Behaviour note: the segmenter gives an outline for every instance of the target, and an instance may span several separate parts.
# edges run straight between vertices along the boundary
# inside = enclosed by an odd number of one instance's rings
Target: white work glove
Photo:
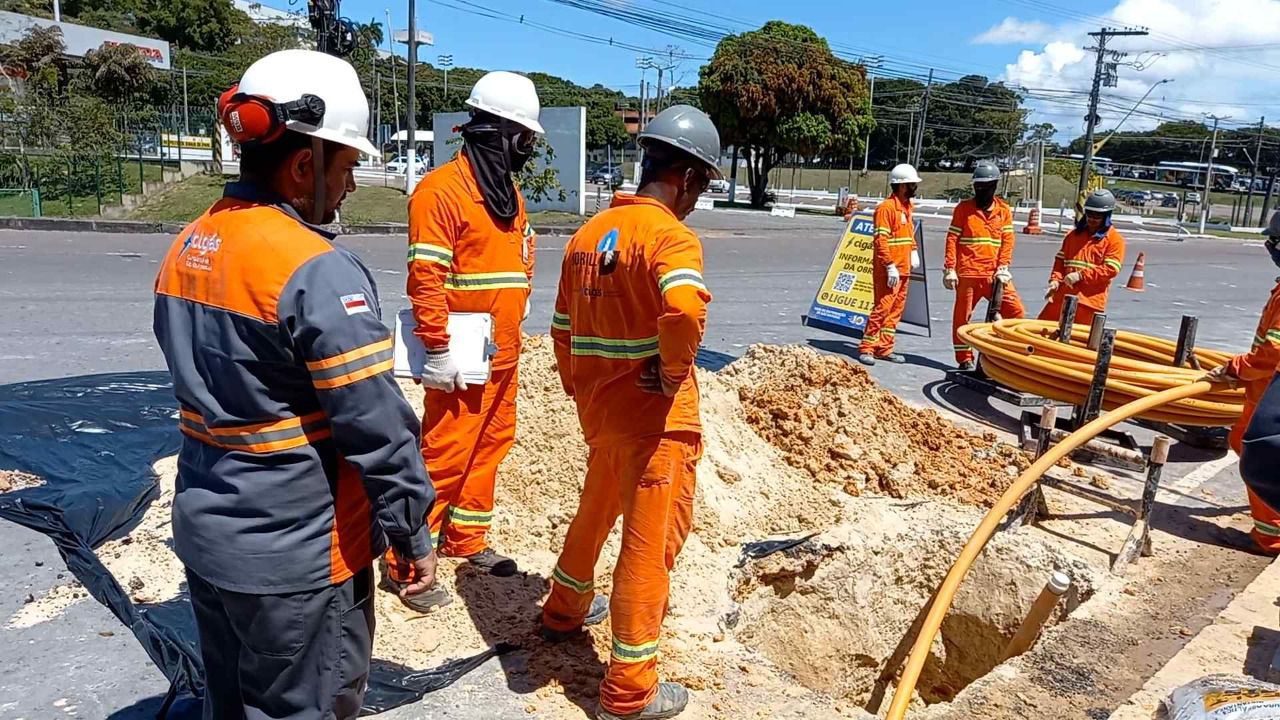
[[[1230,363],[1215,368],[1198,379],[1198,381],[1206,381],[1215,384],[1226,384],[1229,388],[1234,389],[1239,385],[1240,378],[1231,372]]]
[[[891,263],[887,267],[887,284],[890,289],[896,289],[900,282],[901,278],[900,273],[896,265]]]
[[[527,297],[525,306],[524,313],[522,317],[522,321],[527,320],[531,312],[531,299]]]
[[[948,290],[955,290],[958,283],[958,275],[954,269],[947,269],[944,273],[943,282],[944,288]]]
[[[461,391],[467,389],[467,384],[460,369],[454,362],[448,348],[437,351],[428,351],[426,360],[421,378],[422,383],[430,388],[446,392]]]
[[[1013,278],[1009,266],[999,266],[994,275],[994,279],[998,280],[1006,285],[1011,284]]]
[[[920,258],[919,254],[917,250],[912,250],[910,257],[910,267],[912,271],[918,270],[920,267]]]
[[[1082,278],[1081,273],[1077,271],[1070,273],[1064,277],[1063,282],[1070,287],[1074,287]]]
[[[1049,282],[1049,284],[1043,297],[1047,300],[1050,299],[1056,293],[1060,286],[1060,285],[1057,281]]]

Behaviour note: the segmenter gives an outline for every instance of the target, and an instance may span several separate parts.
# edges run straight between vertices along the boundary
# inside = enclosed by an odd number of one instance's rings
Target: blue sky
[[[751,29],[772,18],[810,25],[841,53],[883,55],[887,74],[922,74],[934,66],[943,81],[973,72],[1029,89],[1036,120],[1052,122],[1070,135],[1082,125],[1083,101],[1093,70],[1093,55],[1082,49],[1091,42],[1086,33],[1102,24],[1148,26],[1151,37],[1114,42],[1141,67],[1120,65],[1118,86],[1104,92],[1102,129],[1115,122],[1157,81],[1170,79],[1124,127],[1144,129],[1168,119],[1199,119],[1206,112],[1232,116],[1224,126],[1253,123],[1265,113],[1280,125],[1280,0],[991,0],[967,3],[934,1],[850,3],[812,0],[593,0],[596,5],[622,9],[674,13],[730,32]],[[675,72],[682,84],[696,84],[698,59],[709,57],[713,48],[691,40],[632,25],[550,0],[418,0],[419,26],[434,33],[436,46],[422,49],[421,59],[433,63],[437,54],[453,54],[455,65],[553,73],[586,85],[601,83],[635,95],[641,72],[634,67],[638,51],[586,42],[515,21],[521,16],[533,24],[659,50],[673,44],[692,57]],[[342,13],[356,21],[384,20],[389,8],[395,27],[405,27],[407,0],[342,0]],[[295,10],[306,7],[302,0],[264,0],[266,5]]]

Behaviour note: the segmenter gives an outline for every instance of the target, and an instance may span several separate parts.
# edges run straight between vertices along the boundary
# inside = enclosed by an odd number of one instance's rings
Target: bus
[[[1204,163],[1164,161],[1158,163],[1157,169],[1160,181],[1185,187],[1203,187],[1205,167]],[[1214,189],[1224,190],[1230,188],[1235,182],[1240,171],[1234,167],[1214,162],[1212,176]]]

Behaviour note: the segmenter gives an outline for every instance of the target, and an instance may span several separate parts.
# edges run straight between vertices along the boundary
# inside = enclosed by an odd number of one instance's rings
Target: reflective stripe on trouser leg
[[[577,512],[568,529],[563,548],[551,576],[551,590],[543,608],[542,623],[550,629],[563,631],[572,630],[582,625],[594,594],[594,580],[595,566],[604,543],[622,511],[619,477],[600,450],[592,449],[589,456],[586,477]]]
[[[655,696],[658,682],[657,663],[658,642],[669,599],[669,574],[691,528],[697,463],[701,455],[701,437],[692,433],[673,433],[624,446],[604,449],[621,482],[623,515],[622,545],[615,571],[611,604],[612,652],[600,695],[601,707],[615,714],[626,715],[639,711]]]
[[[896,329],[906,305],[908,282],[905,275],[897,287],[891,290],[878,276],[875,280],[876,286],[876,295],[875,304],[868,325],[867,331],[860,346],[860,352],[869,352],[877,356],[889,355],[893,350],[896,338]]]
[[[973,311],[982,295],[983,285],[983,277],[958,277],[955,294],[952,319],[953,329],[952,335],[955,357],[958,364],[973,361],[974,355],[971,347],[964,343],[958,334],[958,329],[969,323]],[[990,284],[988,280],[988,293]]]
[[[514,443],[516,419],[517,368],[513,367],[492,372],[490,381],[473,396],[471,387],[465,393],[449,395],[439,393],[444,402],[437,406],[429,400],[428,414],[440,410],[439,418],[431,417],[424,428],[424,456],[429,474],[437,489],[437,503],[432,513],[433,520],[437,511],[443,512],[439,477],[450,487],[447,494],[448,514],[444,519],[442,554],[462,557],[477,553],[487,548],[486,537],[492,518],[496,480],[498,468]],[[433,521],[433,530],[439,526]]]
[[[1248,494],[1251,515],[1253,519],[1253,527],[1251,535],[1256,544],[1263,550],[1270,553],[1280,553],[1280,514],[1271,508],[1253,492],[1249,489]]]

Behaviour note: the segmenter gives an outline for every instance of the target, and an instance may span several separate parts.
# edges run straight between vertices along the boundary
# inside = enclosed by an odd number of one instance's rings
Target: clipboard
[[[451,356],[461,371],[468,385],[482,385],[490,380],[490,362],[497,349],[492,340],[493,317],[487,313],[449,313],[447,329],[450,336],[449,348]],[[427,355],[425,347],[415,332],[417,325],[411,309],[403,309],[397,314],[393,361],[393,376],[400,378],[421,378]]]

